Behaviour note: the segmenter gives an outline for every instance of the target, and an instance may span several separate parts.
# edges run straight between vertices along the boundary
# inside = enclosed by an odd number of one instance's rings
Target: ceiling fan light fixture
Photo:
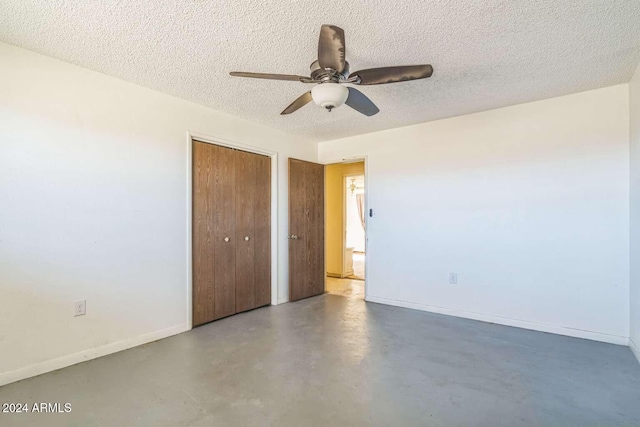
[[[314,86],[311,90],[311,94],[314,102],[319,106],[330,110],[338,107],[344,104],[349,94],[348,88],[336,82],[325,82]]]
[[[310,64],[310,77],[297,75],[265,73],[241,72],[231,72],[230,76],[273,80],[294,81],[317,85],[297,98],[279,114],[286,115],[293,113],[313,101],[319,106],[329,111],[344,104],[369,118],[381,111],[367,96],[354,87],[344,87],[343,83],[354,85],[377,85],[429,78],[433,72],[432,66],[427,64],[404,66],[381,67],[359,70],[351,74],[349,64],[345,59],[345,37],[344,30],[334,25],[321,25],[317,59]]]

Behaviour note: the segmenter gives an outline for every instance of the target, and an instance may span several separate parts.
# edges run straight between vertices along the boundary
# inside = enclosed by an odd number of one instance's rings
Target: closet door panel
[[[214,311],[216,319],[228,316],[236,313],[236,296],[235,292],[236,270],[235,266],[236,248],[238,244],[235,233],[236,226],[235,207],[236,196],[235,191],[236,186],[234,169],[236,151],[227,148],[211,145],[213,152],[213,204],[214,208],[213,233],[214,262],[213,266],[214,286]]]
[[[193,190],[192,194],[193,206],[192,221],[193,237],[192,242],[193,264],[193,289],[192,293],[193,309],[193,325],[196,326],[214,320],[214,286],[213,267],[214,263],[213,238],[213,189],[212,150],[209,144],[193,142]]]
[[[255,253],[255,287],[256,297],[255,306],[258,307],[271,304],[271,187],[271,158],[264,156],[257,156],[256,160],[255,209],[255,237],[254,241]]]
[[[236,151],[235,165],[236,177],[236,201],[235,205],[236,223],[236,290],[236,311],[240,312],[256,308],[255,275],[255,243],[256,239],[255,230],[256,204],[256,162],[258,155],[241,151]]]

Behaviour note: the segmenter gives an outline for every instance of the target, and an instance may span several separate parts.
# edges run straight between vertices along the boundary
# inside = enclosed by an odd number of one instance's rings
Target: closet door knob
[[[229,237],[225,237],[224,240],[225,242],[229,242],[230,241]]]
[[[249,241],[251,239],[247,236],[245,236],[244,239],[245,241]]]

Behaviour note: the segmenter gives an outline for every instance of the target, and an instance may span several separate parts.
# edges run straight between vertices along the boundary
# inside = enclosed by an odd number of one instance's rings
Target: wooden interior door
[[[289,277],[290,301],[295,301],[324,293],[325,280],[324,213],[324,165],[289,158]]]
[[[214,287],[213,264],[214,254],[212,240],[213,242],[213,169],[212,151],[207,144],[193,141],[193,190],[192,194],[193,204],[192,229],[193,233],[192,245],[193,261],[193,286],[192,291],[193,309],[192,313],[194,326],[215,320],[214,307]]]
[[[237,313],[270,304],[271,300],[271,159],[265,156],[194,141],[193,146],[193,325],[195,326]]]
[[[271,304],[271,192],[271,157],[263,156],[258,155],[255,160],[256,178],[256,195],[254,207],[256,214],[254,219],[255,229],[254,249],[255,261],[255,306],[259,307]]]
[[[235,237],[235,199],[234,150],[210,144],[193,141],[193,148],[193,303],[193,325],[195,326],[230,315],[235,313],[235,247],[237,243]]]
[[[235,234],[236,224],[235,205],[236,197],[235,166],[236,150],[209,144],[213,152],[213,205],[214,223],[213,232],[214,264],[213,268],[214,278],[214,309],[215,319],[225,317],[236,313],[235,301],[236,273],[236,247],[238,243]]]
[[[271,185],[270,158],[260,155],[246,152],[238,151],[236,158],[236,305],[237,313],[270,304],[271,300],[270,235],[270,199]]]
[[[241,151],[237,151],[235,159],[236,191],[236,231],[235,235],[236,245],[236,286],[235,290],[236,296],[236,311],[240,312],[256,308],[255,269],[255,223],[256,213],[255,209],[256,193],[256,154]]]

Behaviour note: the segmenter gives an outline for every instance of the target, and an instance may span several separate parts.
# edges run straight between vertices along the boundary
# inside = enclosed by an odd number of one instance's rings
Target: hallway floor
[[[365,253],[361,252],[354,252],[352,258],[353,262],[353,266],[354,274],[347,277],[351,279],[361,280],[365,280]]]
[[[202,326],[183,334],[13,384],[0,387],[0,402],[68,402],[73,406],[70,413],[0,414],[0,426],[56,426],[79,425],[102,426],[266,426],[392,425],[413,426],[535,426],[640,425],[640,368],[629,348],[377,304],[326,294],[306,300],[254,310]]]
[[[365,282],[361,280],[349,279],[350,278],[343,279],[339,278],[327,277],[326,279],[325,288],[326,292],[330,294],[348,297],[363,299],[365,298]]]

